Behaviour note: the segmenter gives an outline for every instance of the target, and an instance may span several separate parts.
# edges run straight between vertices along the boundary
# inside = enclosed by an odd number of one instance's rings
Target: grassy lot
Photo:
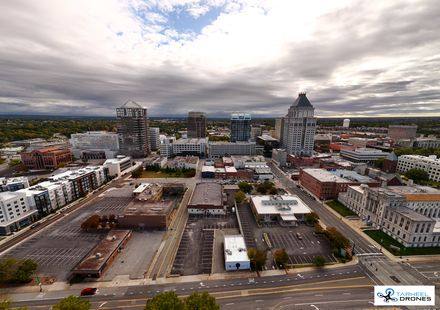
[[[184,174],[178,171],[167,172],[163,171],[143,171],[142,174],[141,178],[184,178],[185,176]],[[191,177],[193,176],[189,176],[187,177]]]
[[[385,233],[379,230],[367,230],[363,232],[365,233],[392,253],[399,256],[412,255],[431,255],[440,254],[440,247],[435,247],[407,248],[402,245],[397,241],[392,238]],[[400,251],[396,251],[390,248],[390,245],[394,245],[402,249]]]
[[[357,214],[339,202],[335,200],[332,200],[332,201],[325,203],[329,206],[334,210],[344,217],[349,216],[357,216]]]

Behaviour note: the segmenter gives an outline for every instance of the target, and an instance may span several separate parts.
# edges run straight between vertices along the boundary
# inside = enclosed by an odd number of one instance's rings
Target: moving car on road
[[[81,291],[80,296],[91,296],[96,294],[98,290],[97,288],[85,288]]]

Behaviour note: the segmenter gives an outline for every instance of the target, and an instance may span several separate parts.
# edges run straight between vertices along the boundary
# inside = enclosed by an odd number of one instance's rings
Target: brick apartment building
[[[28,152],[24,152],[20,153],[22,162],[27,168],[36,170],[41,169],[56,169],[63,164],[67,164],[72,162],[72,152],[68,149],[63,149],[54,147],[56,148],[48,148],[38,149]]]

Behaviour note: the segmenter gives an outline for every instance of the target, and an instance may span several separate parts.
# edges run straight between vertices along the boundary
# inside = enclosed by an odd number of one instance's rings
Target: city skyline
[[[236,110],[251,111],[254,118],[282,116],[301,90],[307,92],[316,109],[316,117],[440,116],[439,70],[440,64],[438,30],[440,22],[436,15],[440,5],[437,1],[385,2],[340,1],[328,3],[309,2],[301,3],[270,1],[265,2],[212,0],[206,1],[115,1],[27,2],[8,2],[1,5],[4,17],[0,22],[3,47],[0,52],[0,114],[32,114],[114,116],[114,109],[128,100],[133,100],[146,107],[151,116],[183,116],[189,111],[208,111],[208,117],[226,117]]]

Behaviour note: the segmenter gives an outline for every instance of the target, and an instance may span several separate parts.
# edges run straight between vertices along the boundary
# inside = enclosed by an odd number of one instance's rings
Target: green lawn
[[[430,247],[410,248],[406,248],[401,244],[385,233],[379,230],[367,230],[363,232],[373,239],[384,247],[390,252],[397,256],[414,255],[431,255],[440,254],[440,247]],[[400,251],[396,251],[390,248],[390,245],[394,245],[402,249]]]
[[[357,216],[357,214],[339,202],[335,200],[332,200],[332,201],[325,203],[329,206],[334,210],[344,217],[349,216]]]

